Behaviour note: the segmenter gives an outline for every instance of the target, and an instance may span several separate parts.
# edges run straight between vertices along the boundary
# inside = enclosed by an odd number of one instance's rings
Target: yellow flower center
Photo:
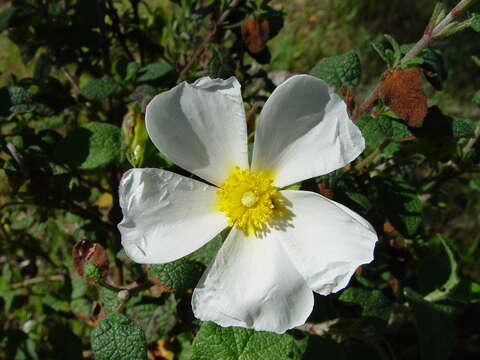
[[[218,199],[216,204],[218,209],[228,217],[230,226],[235,225],[248,235],[254,235],[265,230],[268,223],[273,217],[281,213],[281,207],[279,199],[279,192],[277,188],[273,186],[273,179],[271,175],[265,172],[251,172],[247,169],[242,169],[235,167],[232,173],[220,184],[221,188],[217,190]]]

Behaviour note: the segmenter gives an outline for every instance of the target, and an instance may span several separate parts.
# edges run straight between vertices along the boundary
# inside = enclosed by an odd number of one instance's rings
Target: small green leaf
[[[322,60],[310,71],[311,75],[315,76],[327,82],[328,84],[336,86],[345,86],[354,87],[359,85],[361,77],[361,66],[359,56],[353,51],[348,52],[348,53],[341,55],[329,57]]]
[[[192,360],[209,360],[213,359],[232,360],[262,360],[267,359],[284,360],[288,360],[292,359],[294,351],[294,338],[287,334],[279,335],[274,333],[255,331],[251,329],[232,327],[224,328],[209,322],[204,322],[200,328],[193,343],[193,353]]]
[[[121,133],[120,128],[115,125],[97,122],[93,122],[76,129],[69,133],[66,138],[59,142],[55,150],[55,156],[58,160],[66,163],[73,167],[85,170],[95,169],[116,161],[120,162],[123,155],[121,151]]]
[[[184,291],[195,286],[202,274],[204,269],[204,266],[198,262],[184,259],[180,259],[176,261],[164,264],[152,265],[148,271],[148,276],[159,279],[161,283],[174,291]]]
[[[474,102],[479,105],[480,105],[480,90],[478,90],[474,96],[473,98],[473,102]]]
[[[153,63],[147,65],[139,70],[140,75],[138,78],[138,82],[144,82],[156,80],[162,77],[174,69],[172,67],[169,63]]]
[[[480,32],[480,13],[473,13],[470,20],[471,20],[471,27],[474,31],[479,32]]]
[[[96,328],[91,332],[91,339],[92,347],[96,360],[122,360],[126,359],[133,360],[146,360],[147,356],[146,347],[146,340],[144,331],[130,320],[121,314],[112,314],[102,320]]]
[[[131,62],[129,63],[128,63],[127,67],[125,80],[129,81],[130,80],[134,80],[136,77],[138,73],[141,68],[141,66],[139,63],[135,62]]]
[[[362,316],[382,319],[386,322],[389,318],[391,310],[391,305],[389,300],[385,297],[381,291],[361,288],[350,287],[342,293],[339,299],[346,302],[351,302],[360,304],[362,307]]]
[[[93,101],[97,100],[101,100],[107,97],[114,95],[118,93],[122,90],[122,86],[109,76],[105,76],[100,79],[96,79],[92,80],[82,87],[80,91],[81,95],[82,95],[89,100]]]

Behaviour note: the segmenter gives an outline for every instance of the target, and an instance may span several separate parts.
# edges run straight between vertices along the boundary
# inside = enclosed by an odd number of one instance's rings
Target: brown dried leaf
[[[257,18],[248,18],[243,21],[241,25],[241,30],[242,36],[247,46],[249,51],[254,54],[260,53],[264,49],[269,38],[270,32],[270,28],[268,20]]]
[[[396,69],[389,72],[385,73],[381,81],[379,92],[380,97],[386,105],[390,107],[392,111],[405,120],[407,124],[413,127],[421,127],[428,110],[427,98],[423,91],[421,80],[421,76],[418,70],[413,67],[408,69]]]
[[[109,263],[107,255],[105,250],[100,244],[89,241],[90,240],[82,239],[73,247],[72,252],[73,265],[78,275],[90,283],[95,283],[94,278],[86,278],[84,275],[84,267],[86,263],[92,263],[98,267],[103,278],[107,278]]]

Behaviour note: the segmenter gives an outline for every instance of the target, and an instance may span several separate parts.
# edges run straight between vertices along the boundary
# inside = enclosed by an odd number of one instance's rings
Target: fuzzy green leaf
[[[251,329],[232,327],[224,328],[209,322],[204,322],[200,328],[193,343],[193,353],[192,360],[208,360],[212,359],[233,360],[261,360],[266,359],[287,360],[296,358],[294,348],[294,338],[286,334],[280,335],[272,333],[255,331]]]
[[[141,75],[137,78],[139,82],[144,82],[156,80],[160,78],[168,73],[173,70],[172,66],[166,63],[153,63],[147,65],[138,71]]]
[[[174,291],[184,291],[195,286],[202,274],[204,269],[203,265],[197,262],[184,259],[180,259],[176,261],[164,264],[159,264],[151,266],[148,272],[148,276],[159,279],[161,283]]]
[[[149,343],[153,342],[158,339],[167,336],[168,332],[173,329],[176,323],[176,302],[172,294],[163,305],[151,303],[140,304],[128,309],[127,316],[144,329],[147,341]]]
[[[328,84],[336,86],[344,86],[355,87],[360,83],[361,75],[361,64],[358,55],[353,51],[348,52],[348,53],[341,55],[329,57],[322,60],[311,70],[311,74],[327,82]]]
[[[58,160],[66,163],[73,167],[85,170],[95,169],[106,165],[112,162],[122,160],[121,143],[121,135],[120,128],[114,125],[97,122],[93,122],[80,127],[69,133],[67,137],[59,142],[55,150],[55,155]]]
[[[346,302],[351,302],[360,304],[362,307],[362,316],[366,317],[370,317],[379,318],[385,321],[387,321],[390,315],[391,306],[388,300],[381,291],[377,290],[373,290],[361,288],[350,287],[344,291],[341,295],[339,299]]]
[[[126,359],[133,360],[144,360],[147,358],[146,347],[146,340],[144,331],[130,320],[121,314],[114,314],[103,319],[97,327],[92,331],[91,338],[92,347],[96,360],[122,360]]]
[[[82,95],[89,100],[93,101],[97,100],[101,100],[105,98],[119,93],[122,89],[121,85],[111,78],[111,77],[105,76],[100,79],[96,79],[92,80],[82,87],[80,91],[81,95]]]
[[[413,311],[416,321],[417,333],[419,338],[420,348],[420,359],[426,359],[447,360],[453,348],[455,339],[455,325],[453,321],[453,308],[449,306],[436,305],[424,300],[421,296],[410,289],[406,288],[404,293],[408,300]]]

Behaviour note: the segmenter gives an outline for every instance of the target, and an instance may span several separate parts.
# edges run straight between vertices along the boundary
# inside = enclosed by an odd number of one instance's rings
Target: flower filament
[[[277,188],[273,186],[273,179],[271,175],[265,172],[251,172],[247,169],[241,169],[237,166],[229,176],[220,184],[221,188],[217,190],[218,199],[216,204],[218,209],[228,217],[230,226],[235,225],[248,235],[254,235],[265,230],[268,223],[273,217],[281,212],[278,199],[279,193]]]

